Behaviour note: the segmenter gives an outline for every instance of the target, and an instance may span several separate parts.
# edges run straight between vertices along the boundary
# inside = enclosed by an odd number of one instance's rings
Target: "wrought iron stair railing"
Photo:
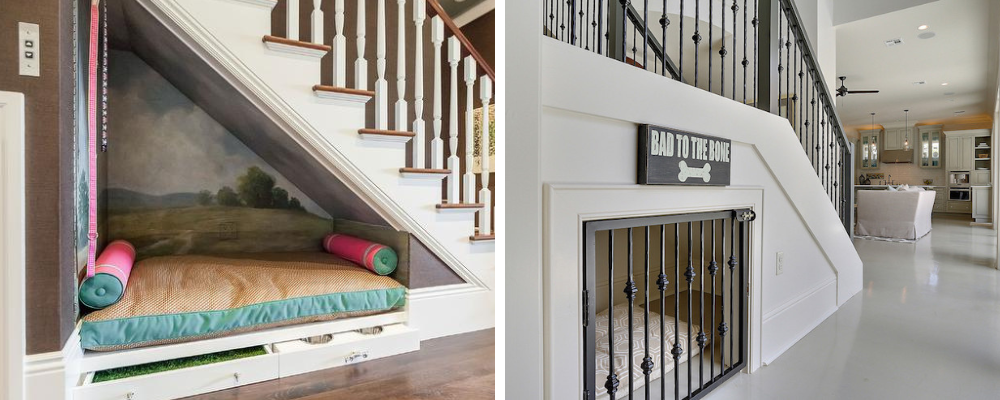
[[[790,0],[652,0],[543,0],[543,34],[557,40],[628,63],[788,119],[823,188],[849,234],[853,231],[853,152],[835,107],[834,97],[825,80],[794,3]]]

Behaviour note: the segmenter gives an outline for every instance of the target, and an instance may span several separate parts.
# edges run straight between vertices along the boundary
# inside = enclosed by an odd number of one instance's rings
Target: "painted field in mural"
[[[132,53],[114,52],[116,74],[112,75],[110,91],[116,105],[111,128],[106,187],[102,202],[107,208],[107,224],[109,239],[126,239],[136,245],[140,258],[158,255],[321,250],[321,240],[333,227],[329,215],[216,121]]]

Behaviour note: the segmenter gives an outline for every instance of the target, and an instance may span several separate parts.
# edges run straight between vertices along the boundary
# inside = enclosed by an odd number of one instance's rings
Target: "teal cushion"
[[[202,337],[213,337],[235,331],[244,332],[258,326],[269,329],[283,322],[293,323],[302,318],[366,311],[387,311],[405,305],[406,287],[326,294],[260,303],[227,310],[152,315],[97,321],[83,321],[80,332],[82,348],[90,350],[99,350],[146,343],[185,339],[190,340]]]
[[[79,300],[83,305],[92,309],[102,309],[118,302],[121,298],[124,292],[124,287],[121,281],[113,275],[104,273],[97,273],[92,277],[85,279],[80,286],[79,293]]]

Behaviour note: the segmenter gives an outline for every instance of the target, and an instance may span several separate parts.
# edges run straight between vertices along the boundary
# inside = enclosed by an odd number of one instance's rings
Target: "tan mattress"
[[[84,316],[81,331],[81,341],[85,349],[103,351],[191,341],[280,326],[383,313],[404,306],[406,289],[392,278],[377,275],[334,255],[318,252],[297,253],[263,253],[215,256],[189,255],[156,257],[139,261],[133,269],[126,292],[119,303]]]

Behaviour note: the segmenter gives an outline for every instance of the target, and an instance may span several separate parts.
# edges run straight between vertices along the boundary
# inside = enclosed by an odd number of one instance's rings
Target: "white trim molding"
[[[25,329],[25,259],[26,255],[25,220],[25,122],[25,105],[23,93],[0,92],[0,182],[4,195],[0,197],[0,229],[3,233],[0,240],[0,257],[4,257],[0,269],[0,299],[4,303],[0,310],[0,397],[8,399],[24,399],[24,359],[26,338]]]

